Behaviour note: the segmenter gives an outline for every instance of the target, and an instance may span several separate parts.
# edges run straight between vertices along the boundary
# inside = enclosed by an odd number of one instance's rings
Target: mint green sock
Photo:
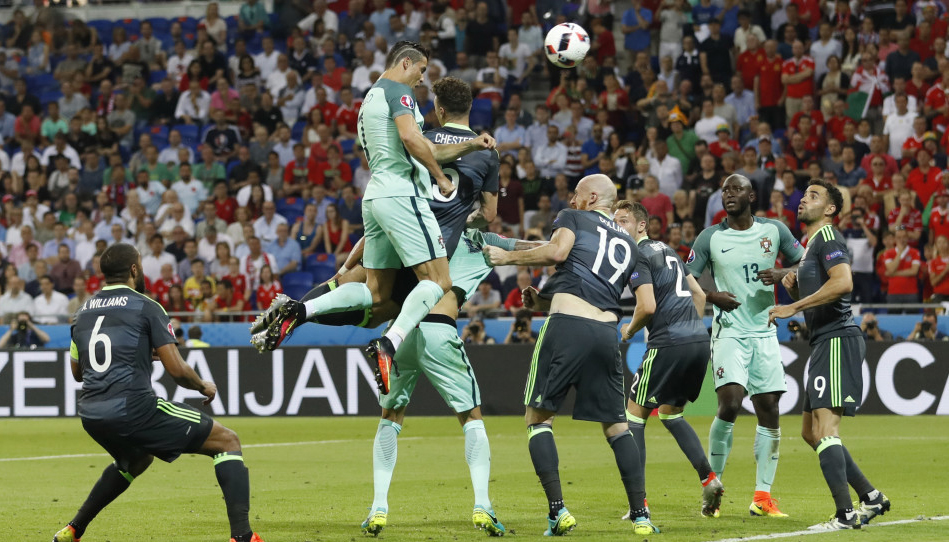
[[[317,315],[372,308],[372,295],[365,283],[346,283],[323,295],[305,302],[307,320]]]
[[[387,511],[387,496],[397,458],[397,438],[401,430],[401,425],[385,419],[381,419],[378,426],[373,448],[373,470],[374,496],[372,509]]]
[[[709,464],[718,477],[721,478],[733,443],[733,422],[727,422],[715,417],[711,425],[709,435]]]
[[[475,499],[475,506],[482,506],[493,515],[493,510],[488,491],[491,461],[490,448],[483,420],[471,420],[463,426],[465,439],[465,458],[469,467]]]
[[[756,434],[754,444],[754,453],[757,466],[756,487],[756,491],[770,492],[771,487],[773,483],[779,459],[780,428],[773,429],[760,426],[756,426]]]
[[[429,280],[421,280],[409,294],[403,303],[401,311],[385,336],[389,338],[396,350],[409,331],[415,328],[439,301],[445,293],[438,284]]]

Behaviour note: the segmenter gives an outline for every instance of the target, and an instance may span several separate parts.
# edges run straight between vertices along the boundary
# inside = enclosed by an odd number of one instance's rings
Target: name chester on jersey
[[[462,143],[474,139],[474,136],[460,135],[456,135],[441,133],[436,133],[434,141],[437,144],[451,144]]]
[[[128,296],[124,296],[120,297],[116,297],[101,299],[103,298],[97,298],[91,299],[85,302],[81,310],[104,308],[118,306],[127,306]]]

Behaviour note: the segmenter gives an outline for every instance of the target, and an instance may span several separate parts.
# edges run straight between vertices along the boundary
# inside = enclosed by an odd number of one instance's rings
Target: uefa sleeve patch
[[[842,257],[844,254],[841,250],[837,250],[825,256],[825,260],[829,261],[836,258]]]
[[[796,248],[800,248],[801,246],[800,242],[796,239],[794,241],[794,245],[792,245]]]
[[[171,336],[174,337],[175,337],[175,335],[173,327],[171,323],[169,322],[167,325],[167,329]]]
[[[634,280],[639,278],[639,272],[635,272],[630,276],[630,280]]]
[[[692,263],[695,259],[695,253],[694,248],[692,251],[691,249],[688,257],[686,261],[686,263]]]
[[[414,109],[415,104],[414,100],[411,96],[407,95],[403,95],[400,100],[400,103],[407,108]]]

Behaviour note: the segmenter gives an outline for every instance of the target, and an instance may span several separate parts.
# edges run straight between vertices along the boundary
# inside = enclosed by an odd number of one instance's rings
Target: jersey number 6
[[[110,367],[112,359],[112,346],[111,339],[104,333],[99,333],[100,328],[106,316],[103,315],[98,317],[94,326],[90,340],[88,350],[90,365],[96,372],[104,372]],[[96,346],[99,342],[103,344],[105,357],[104,362],[100,363],[96,355]]]

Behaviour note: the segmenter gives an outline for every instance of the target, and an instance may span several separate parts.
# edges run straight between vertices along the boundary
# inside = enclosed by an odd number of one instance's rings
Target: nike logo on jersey
[[[732,247],[728,249],[721,249],[721,253],[726,253],[734,249],[736,247]]]
[[[724,454],[720,454],[712,452],[712,453],[709,454],[714,457],[720,457],[726,455]]]

